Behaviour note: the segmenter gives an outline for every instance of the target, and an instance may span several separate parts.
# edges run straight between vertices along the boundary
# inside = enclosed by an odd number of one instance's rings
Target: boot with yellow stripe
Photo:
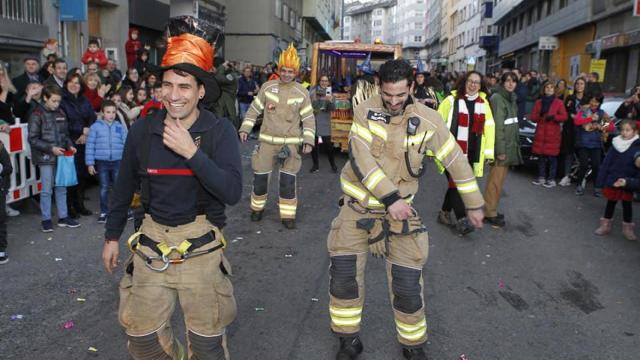
[[[403,348],[403,355],[405,359],[410,360],[428,360],[427,356],[422,348],[405,348],[407,347]]]
[[[357,359],[358,355],[363,352],[363,345],[358,335],[353,336],[345,336],[339,338],[340,342],[340,347],[336,355],[336,360],[352,360]]]

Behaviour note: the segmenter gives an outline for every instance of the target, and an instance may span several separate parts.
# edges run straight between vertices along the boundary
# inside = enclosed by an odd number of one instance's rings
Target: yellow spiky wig
[[[300,59],[296,49],[293,45],[292,42],[287,49],[281,53],[279,58],[278,65],[279,70],[283,67],[294,69],[297,73],[299,71],[300,63]]]

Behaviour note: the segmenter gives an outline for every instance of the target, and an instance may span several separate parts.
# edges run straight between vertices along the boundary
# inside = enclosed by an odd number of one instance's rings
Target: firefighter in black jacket
[[[213,63],[213,49],[209,42],[193,33],[203,34],[203,21],[189,17],[171,18],[168,29],[168,47],[162,62],[162,101],[165,109],[136,122],[129,132],[118,178],[115,185],[106,227],[103,263],[110,273],[116,268],[119,249],[118,240],[126,224],[128,207],[136,189],[140,186],[142,203],[145,214],[140,230],[129,238],[128,246],[133,253],[120,286],[119,318],[128,335],[128,349],[133,359],[184,359],[186,352],[171,332],[171,316],[178,299],[183,311],[188,334],[189,354],[192,359],[227,359],[225,328],[235,319],[236,307],[232,286],[226,275],[232,271],[222,251],[226,243],[221,231],[225,223],[225,205],[236,204],[240,200],[242,185],[239,146],[235,130],[229,122],[204,109],[202,102],[207,92],[220,92],[208,73]]]

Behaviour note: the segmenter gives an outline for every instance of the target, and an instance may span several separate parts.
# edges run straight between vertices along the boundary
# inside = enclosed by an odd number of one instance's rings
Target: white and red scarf
[[[474,134],[480,136],[482,135],[485,121],[485,106],[488,104],[477,94],[472,97],[465,95],[465,98],[458,99],[458,122],[457,137],[456,139],[464,154],[468,154],[468,149],[469,131]],[[471,129],[469,129],[469,114],[465,99],[475,101],[474,108],[474,117]]]

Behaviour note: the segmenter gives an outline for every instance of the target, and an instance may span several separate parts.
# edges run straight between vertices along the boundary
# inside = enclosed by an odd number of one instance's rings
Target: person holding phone
[[[640,122],[640,85],[638,85],[632,90],[632,95],[621,104],[615,113],[615,117],[621,119],[631,119]]]
[[[317,86],[313,87],[310,91],[310,95],[316,120],[316,128],[315,145],[312,152],[313,165],[309,172],[315,173],[319,171],[319,145],[321,145],[327,153],[330,165],[333,173],[337,173],[337,167],[335,163],[335,156],[334,152],[335,148],[331,140],[331,110],[333,110],[335,102],[335,98],[332,93],[331,82],[327,75],[322,75]]]

